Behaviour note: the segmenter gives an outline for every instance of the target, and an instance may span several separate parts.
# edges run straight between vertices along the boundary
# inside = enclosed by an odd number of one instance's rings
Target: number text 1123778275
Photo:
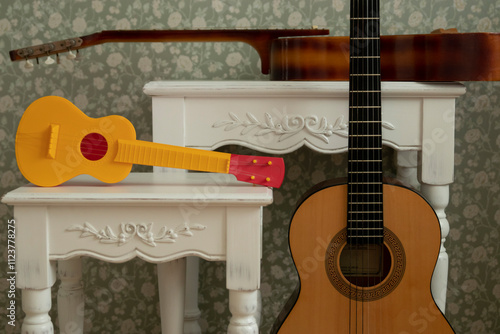
[[[15,264],[16,260],[15,237],[16,228],[15,227],[15,219],[10,219],[12,220],[8,220],[7,249],[7,254],[8,259],[7,268],[7,279],[9,287],[7,291],[8,302],[7,309],[7,318],[9,319],[8,324],[15,327],[16,319],[16,299],[15,301],[16,293],[16,268]]]

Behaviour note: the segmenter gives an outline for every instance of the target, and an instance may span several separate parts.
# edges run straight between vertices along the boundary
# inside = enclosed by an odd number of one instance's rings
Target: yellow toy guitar
[[[136,140],[136,133],[132,123],[122,116],[114,115],[94,119],[87,116],[68,100],[53,95],[35,100],[26,110],[21,119],[16,136],[15,147],[17,162],[21,172],[27,180],[38,186],[56,186],[78,175],[88,174],[104,182],[111,183],[119,182],[129,174],[133,164],[187,169],[199,171],[234,174],[238,180],[271,187],[280,187],[284,176],[284,159],[254,156],[237,155],[169,145]]]

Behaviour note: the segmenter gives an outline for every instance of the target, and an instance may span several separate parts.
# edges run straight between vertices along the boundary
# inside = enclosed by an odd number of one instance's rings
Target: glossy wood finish
[[[415,192],[399,186],[384,184],[384,226],[392,231],[399,239],[403,246],[406,258],[406,264],[402,279],[392,292],[383,298],[367,302],[352,300],[340,293],[330,282],[325,267],[326,254],[329,243],[336,234],[345,229],[347,218],[347,185],[335,185],[327,181],[311,191],[295,212],[290,227],[290,245],[294,262],[300,276],[300,290],[298,297],[293,295],[288,305],[294,309],[284,309],[272,332],[281,333],[362,333],[379,334],[394,333],[454,333],[433,300],[430,288],[431,277],[438,256],[441,236],[438,219],[429,204]]]
[[[115,42],[239,42],[243,42],[248,44],[255,48],[261,58],[261,63],[262,73],[266,74],[269,73],[269,62],[270,50],[272,41],[281,37],[290,36],[300,36],[327,35],[330,31],[325,29],[219,29],[212,30],[107,30],[89,35],[24,48],[10,51],[10,57],[12,61],[25,60],[43,57],[106,43]]]
[[[400,35],[381,37],[381,68],[382,80],[387,81],[493,81],[500,80],[500,33],[447,33],[443,34]],[[283,38],[273,41],[271,53],[271,80],[349,80],[349,37],[309,37],[307,38]]]

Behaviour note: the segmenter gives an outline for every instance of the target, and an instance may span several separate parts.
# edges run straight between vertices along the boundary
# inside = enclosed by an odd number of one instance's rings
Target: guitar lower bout
[[[433,300],[430,288],[431,280],[439,252],[441,235],[439,221],[434,211],[422,197],[410,189],[397,185],[383,183],[384,223],[383,243],[356,245],[349,243],[346,228],[348,202],[347,185],[326,183],[311,190],[294,213],[290,226],[289,239],[291,254],[299,276],[299,285],[276,320],[271,333],[288,334],[302,333],[397,334],[437,333],[444,334],[455,333]]]

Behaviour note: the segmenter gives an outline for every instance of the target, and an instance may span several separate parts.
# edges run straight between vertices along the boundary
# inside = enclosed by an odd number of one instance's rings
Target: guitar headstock
[[[237,180],[270,187],[279,188],[283,182],[285,171],[285,166],[282,158],[241,155],[236,155],[232,154],[230,160],[229,173],[236,176]]]
[[[74,59],[78,57],[72,51],[82,48],[83,39],[79,37],[78,38],[74,38],[32,46],[10,51],[10,57],[12,61],[23,60],[27,60],[26,67],[30,67],[34,66],[28,61],[31,59],[37,59],[44,57],[48,57],[45,63],[50,64],[57,62],[49,56],[54,55],[59,55],[59,53],[68,52],[67,59]]]

